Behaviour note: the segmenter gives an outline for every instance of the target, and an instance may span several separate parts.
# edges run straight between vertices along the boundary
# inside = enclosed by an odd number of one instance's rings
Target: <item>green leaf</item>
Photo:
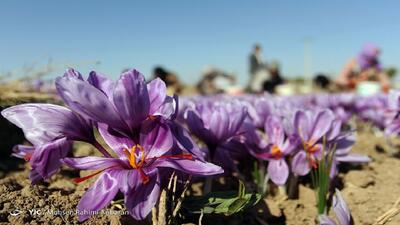
[[[196,196],[185,198],[183,203],[183,207],[191,213],[201,213],[202,210],[204,214],[209,214],[213,213],[218,214],[231,215],[245,210],[250,207],[254,206],[263,197],[259,194],[246,193],[245,186],[241,180],[239,186],[239,191],[217,192],[212,192],[204,196]]]

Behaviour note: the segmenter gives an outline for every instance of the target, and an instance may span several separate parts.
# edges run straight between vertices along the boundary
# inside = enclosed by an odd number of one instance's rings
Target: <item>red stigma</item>
[[[165,155],[157,157],[154,158],[157,159],[166,159],[170,158],[183,159],[193,160],[193,155],[191,154],[185,153],[181,153],[183,154],[171,155]]]
[[[30,161],[32,157],[32,153],[26,153],[24,157],[23,157],[26,162]]]
[[[99,174],[104,171],[104,170],[105,169],[101,170],[87,176],[77,178],[71,179],[74,181],[72,182],[79,183],[80,183],[89,179]]]
[[[139,168],[138,171],[142,180],[142,181],[143,184],[147,184],[148,183],[150,179],[144,172],[142,168]]]

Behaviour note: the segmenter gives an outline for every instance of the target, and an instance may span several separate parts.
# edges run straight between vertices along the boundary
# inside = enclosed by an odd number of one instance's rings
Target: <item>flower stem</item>
[[[206,195],[210,193],[212,189],[212,181],[213,181],[212,177],[206,177],[205,180],[203,191],[203,195]]]
[[[287,190],[288,194],[288,198],[291,199],[298,199],[299,195],[298,178],[299,177],[291,172],[289,176],[288,182],[287,186],[288,186]]]

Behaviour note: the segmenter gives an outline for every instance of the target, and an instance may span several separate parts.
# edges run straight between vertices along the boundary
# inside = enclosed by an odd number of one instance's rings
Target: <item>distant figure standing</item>
[[[381,86],[382,90],[387,91],[390,87],[390,81],[386,73],[383,71],[378,57],[380,53],[380,49],[372,44],[366,44],[363,48],[359,55],[355,58],[350,59],[344,67],[336,82],[340,87],[354,89],[361,81],[374,81],[378,82]]]
[[[250,78],[249,82],[248,89],[253,92],[257,92],[261,91],[262,87],[262,84],[265,79],[267,79],[266,66],[266,65],[263,61],[261,54],[262,50],[261,46],[257,43],[254,47],[252,52],[249,58],[249,66]]]

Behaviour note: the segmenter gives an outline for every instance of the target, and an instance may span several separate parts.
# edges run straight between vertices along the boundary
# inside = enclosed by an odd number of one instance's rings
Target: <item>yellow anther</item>
[[[128,149],[124,149],[123,151],[127,158],[129,162],[129,163],[132,167],[132,168],[136,169],[140,168],[143,164],[145,160],[145,156],[143,147],[140,145],[135,145],[131,148],[130,152]],[[139,163],[137,163],[136,156],[137,149],[138,151],[139,149],[140,159]]]

